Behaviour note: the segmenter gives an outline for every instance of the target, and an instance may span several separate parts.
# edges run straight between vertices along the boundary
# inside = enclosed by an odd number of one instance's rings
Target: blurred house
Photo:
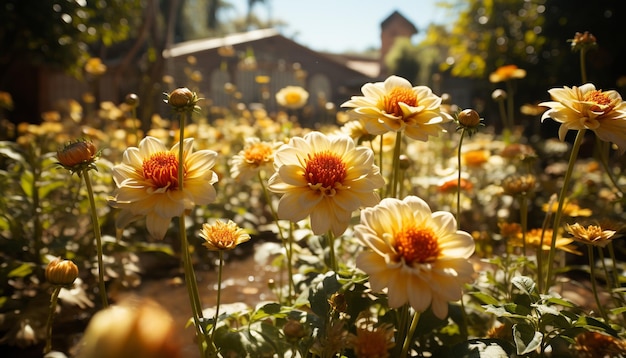
[[[316,118],[321,113],[332,112],[342,103],[354,95],[359,95],[361,86],[366,83],[381,81],[389,75],[383,60],[399,37],[411,37],[417,33],[416,27],[399,12],[395,11],[381,23],[381,47],[379,52],[372,55],[334,54],[314,51],[282,35],[276,29],[262,29],[215,38],[202,39],[174,44],[163,52],[165,63],[163,74],[166,80],[163,86],[165,91],[184,86],[198,92],[216,106],[227,106],[243,103],[263,106],[271,111],[278,110],[274,95],[277,91],[288,85],[297,85],[306,89],[310,94],[307,108],[310,118]],[[28,97],[16,95],[18,103],[22,97],[29,101],[28,111],[37,115],[28,114],[28,119],[19,117],[19,121],[38,121],[41,112],[57,108],[59,102],[69,99],[82,101],[86,93],[95,94],[98,101],[122,102],[127,93],[137,93],[141,75],[136,71],[137,75],[120,78],[116,71],[120,59],[104,59],[109,69],[95,81],[79,80],[58,71],[42,68],[26,71],[30,76]],[[160,102],[155,108],[166,109]],[[39,88],[36,93],[31,92],[33,87]],[[159,82],[162,78],[152,79]]]
[[[163,53],[166,60],[166,74],[176,81],[172,87],[186,86],[202,94],[218,106],[227,106],[237,102],[252,104],[260,104],[270,110],[278,109],[273,95],[283,87],[290,85],[302,86],[310,93],[308,106],[322,111],[328,103],[337,104],[346,100],[357,91],[363,83],[372,81],[372,74],[349,66],[344,62],[338,61],[335,56],[314,51],[287,38],[274,29],[262,29],[221,37],[177,43]]]

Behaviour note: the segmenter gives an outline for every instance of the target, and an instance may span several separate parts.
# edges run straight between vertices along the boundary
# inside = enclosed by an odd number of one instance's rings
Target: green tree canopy
[[[132,30],[141,19],[141,0],[51,0],[46,1],[36,0],[5,0],[1,6],[0,16],[0,66],[6,71],[10,71],[12,63],[26,61],[34,65],[46,65],[76,73],[89,55],[89,46],[97,43],[108,46],[128,38]]]

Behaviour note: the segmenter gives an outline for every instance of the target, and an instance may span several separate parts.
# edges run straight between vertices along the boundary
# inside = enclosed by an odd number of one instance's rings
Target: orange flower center
[[[272,148],[268,145],[264,143],[256,143],[251,145],[251,146],[244,150],[244,157],[246,162],[258,166],[268,161],[272,153]]]
[[[592,106],[591,110],[596,111],[601,111],[603,106],[611,106],[612,100],[607,94],[599,90],[595,90],[585,93],[583,97],[583,101],[588,102],[596,103],[598,105]]]
[[[432,229],[425,227],[420,227],[410,226],[410,227],[396,234],[395,240],[396,242],[395,248],[399,255],[402,256],[407,264],[432,262],[436,260],[439,255],[440,251],[438,243],[438,239]]]
[[[179,163],[177,158],[173,153],[165,152],[160,152],[151,155],[148,159],[143,162],[142,166],[144,178],[151,180],[156,188],[168,188],[174,190],[178,189],[178,167]]]
[[[331,196],[336,193],[336,189],[340,188],[347,174],[346,166],[342,159],[332,152],[327,151],[308,156],[306,164],[304,176],[308,183],[310,188],[314,190],[319,190],[325,195]]]
[[[383,107],[386,113],[392,114],[398,117],[402,117],[402,111],[399,105],[401,102],[406,104],[410,106],[417,106],[417,99],[416,95],[413,90],[409,88],[398,87],[393,89],[390,93],[383,98]]]
[[[290,92],[285,95],[285,99],[286,103],[291,104],[296,104],[300,102],[302,97],[301,96],[300,94],[294,91],[295,92]]]
[[[596,90],[585,93],[584,98],[583,96],[584,101],[598,103],[596,104],[605,105],[609,105],[611,102],[611,98],[607,95],[601,91],[597,90]]]

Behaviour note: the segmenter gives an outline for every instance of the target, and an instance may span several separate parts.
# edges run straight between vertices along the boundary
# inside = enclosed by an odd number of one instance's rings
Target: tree
[[[392,73],[407,79],[411,82],[415,82],[418,76],[420,67],[418,60],[419,54],[417,47],[411,43],[410,38],[397,38],[385,59],[386,65],[390,73]]]
[[[55,0],[50,1],[28,0],[7,0],[0,14],[0,51],[0,86],[6,79],[6,75],[12,71],[13,67],[24,62],[37,66],[44,65],[64,70],[76,75],[89,55],[90,46],[101,44],[103,48],[127,39],[141,17],[141,0],[121,0],[77,1]]]

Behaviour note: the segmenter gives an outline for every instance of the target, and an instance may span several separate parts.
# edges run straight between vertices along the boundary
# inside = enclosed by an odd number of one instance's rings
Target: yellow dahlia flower
[[[448,302],[460,300],[462,296],[462,285],[471,281],[474,270],[468,259],[474,252],[475,245],[471,235],[458,229],[454,216],[448,212],[432,212],[427,203],[418,197],[409,196],[402,200],[391,198],[384,199],[376,206],[362,210],[360,224],[355,226],[355,233],[358,240],[370,249],[359,254],[355,265],[369,275],[369,281],[373,291],[382,291],[386,286],[390,308],[397,308],[408,302],[417,312],[423,312],[430,306],[434,314],[442,319],[448,315]]]
[[[612,240],[617,231],[610,230],[603,230],[600,226],[594,225],[590,225],[586,227],[586,228],[578,223],[572,225],[566,224],[566,231],[573,236],[574,240],[582,243],[602,247],[606,247]]]
[[[258,174],[257,173],[262,170],[269,170],[273,169],[274,154],[280,145],[280,143],[274,143],[264,142],[256,137],[251,138],[247,138],[245,146],[238,154],[233,156],[231,160],[231,167],[230,172],[232,177],[241,181],[246,181]]]
[[[361,119],[365,126],[366,131],[375,135],[383,134],[390,131],[394,132],[403,131],[410,138],[418,140],[427,141],[429,136],[435,136],[444,131],[441,124],[452,120],[452,117],[440,109],[442,99],[434,94],[430,88],[425,86],[419,86],[413,87],[409,81],[397,76],[390,76],[384,82],[370,83],[365,84],[361,89],[364,96],[352,96],[351,100],[343,103],[341,107],[353,108],[352,114]]]
[[[250,235],[246,233],[244,229],[240,228],[236,223],[231,220],[224,222],[219,220],[212,224],[204,223],[199,235],[206,241],[202,244],[211,251],[231,250],[240,244],[250,240]]]
[[[371,149],[364,147],[357,147],[352,139],[346,136],[327,136],[319,132],[311,132],[302,137],[294,137],[275,153],[274,164],[276,171],[269,181],[268,187],[271,192],[283,194],[279,202],[277,212],[279,218],[296,222],[310,216],[312,230],[317,235],[326,233],[330,230],[337,236],[341,235],[348,226],[353,211],[364,206],[373,206],[379,202],[379,198],[375,190],[384,186],[384,181],[378,168],[374,163],[374,155]]]
[[[284,107],[291,109],[297,109],[301,108],[306,105],[309,97],[309,93],[303,88],[299,86],[287,86],[278,91],[275,96],[278,104]]]
[[[184,168],[183,181],[184,188],[180,192],[178,183],[179,151],[179,143],[177,142],[169,151],[162,142],[153,137],[146,137],[140,142],[138,147],[130,147],[123,153],[123,162],[113,168],[113,174],[117,189],[114,195],[110,200],[110,204],[114,207],[122,209],[117,218],[116,226],[121,229],[131,222],[145,216],[148,231],[155,238],[162,239],[165,235],[172,217],[180,216],[184,211],[192,209],[194,205],[203,205],[213,202],[217,196],[213,185],[217,180],[217,176],[211,169],[215,164],[217,153],[210,150],[202,150],[193,152],[193,138],[185,139],[183,143],[183,164]]]
[[[626,152],[626,103],[622,101],[620,94],[615,90],[605,91],[597,90],[593,84],[589,83],[579,87],[571,87],[555,88],[548,91],[554,101],[540,103],[540,106],[550,107],[542,116],[542,121],[549,118],[561,123],[558,133],[561,140],[565,138],[567,131],[572,130],[591,129],[603,141],[612,142],[618,146],[620,153]]]

